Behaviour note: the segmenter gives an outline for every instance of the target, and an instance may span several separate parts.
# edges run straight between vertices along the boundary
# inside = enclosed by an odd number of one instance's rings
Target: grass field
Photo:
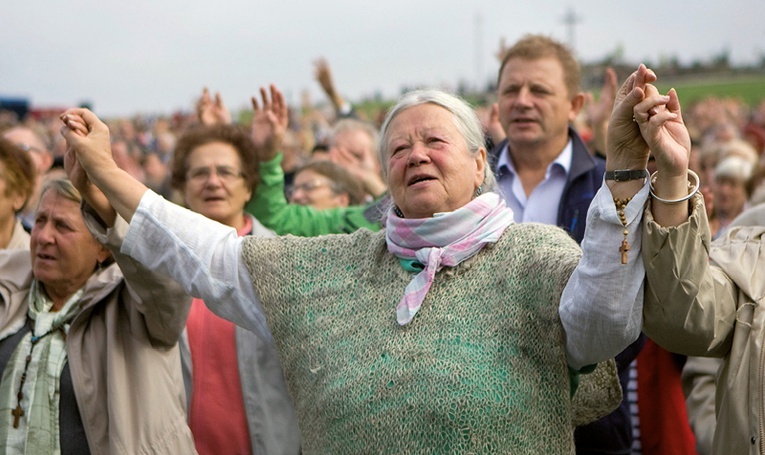
[[[735,98],[742,99],[748,106],[754,106],[765,99],[765,74],[757,75],[726,76],[683,78],[660,80],[657,85],[662,94],[673,87],[677,90],[682,104],[686,106],[704,98],[712,97]],[[389,108],[395,103],[395,99],[378,101],[365,101],[355,105],[356,109],[368,116],[374,116],[376,112]],[[466,96],[467,101],[474,105],[481,105],[483,96],[479,95]]]
[[[736,98],[740,99],[750,106],[754,106],[765,98],[765,75],[749,75],[735,77],[686,80],[678,80],[670,82],[659,81],[658,88],[663,93],[673,86],[676,90],[683,104],[687,105],[699,100],[713,96],[717,97]]]

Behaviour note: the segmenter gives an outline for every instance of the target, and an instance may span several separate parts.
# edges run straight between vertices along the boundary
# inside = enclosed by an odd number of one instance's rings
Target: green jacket
[[[363,227],[376,232],[381,226],[379,221],[382,214],[378,207],[379,200],[367,205],[359,205],[342,208],[319,210],[312,207],[288,203],[284,194],[284,174],[281,167],[282,155],[278,154],[273,160],[260,163],[259,171],[261,180],[244,210],[256,217],[263,225],[281,235],[289,234],[306,237],[337,233],[351,233]]]

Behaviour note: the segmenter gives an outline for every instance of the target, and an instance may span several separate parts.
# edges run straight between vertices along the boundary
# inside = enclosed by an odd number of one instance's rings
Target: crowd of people
[[[657,74],[642,65],[629,75],[606,69],[598,96],[581,91],[579,64],[566,46],[546,36],[528,35],[501,50],[494,103],[473,107],[455,95],[436,89],[412,90],[381,113],[360,112],[340,94],[326,60],[315,62],[315,76],[332,109],[288,105],[277,84],[259,89],[248,112],[231,113],[220,93],[204,88],[188,115],[104,120],[85,108],[74,108],[51,118],[0,118],[0,453],[296,454],[301,453],[392,453],[765,454],[765,384],[762,346],[765,261],[763,249],[765,194],[765,100],[753,109],[736,100],[711,98],[681,108],[682,93],[657,91]]]

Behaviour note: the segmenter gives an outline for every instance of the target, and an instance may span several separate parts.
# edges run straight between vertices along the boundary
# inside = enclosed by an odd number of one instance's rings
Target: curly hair
[[[30,156],[24,150],[5,139],[0,138],[0,160],[5,166],[2,176],[6,182],[5,196],[9,196],[13,194],[19,194],[24,196],[26,202],[32,193],[35,181],[35,169],[34,164]]]
[[[249,188],[254,190],[259,182],[259,175],[258,171],[259,161],[255,145],[246,130],[240,126],[219,124],[220,125],[199,125],[186,130],[179,139],[174,150],[171,166],[171,185],[174,189],[182,190],[186,184],[186,176],[188,169],[188,157],[197,147],[214,142],[219,142],[230,144],[238,153],[242,167],[241,172]]]

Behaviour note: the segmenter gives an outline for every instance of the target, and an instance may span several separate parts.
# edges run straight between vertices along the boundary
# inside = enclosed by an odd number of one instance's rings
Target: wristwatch
[[[645,169],[640,169],[636,170],[621,170],[605,171],[605,180],[613,180],[619,182],[642,179],[645,179],[649,177],[649,172]]]

